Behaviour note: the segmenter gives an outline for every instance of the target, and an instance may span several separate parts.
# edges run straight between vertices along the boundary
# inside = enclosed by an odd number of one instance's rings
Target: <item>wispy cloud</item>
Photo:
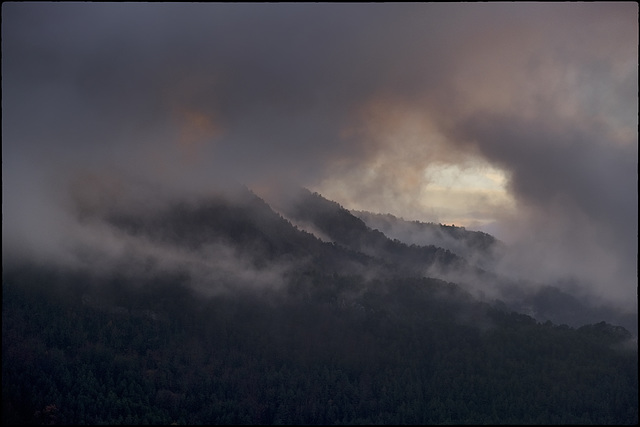
[[[588,277],[602,293],[623,301],[637,295],[637,226],[638,6],[634,3],[451,3],[389,4],[40,3],[11,2],[2,4],[3,126],[3,253],[19,245],[25,250],[55,253],[74,225],[65,210],[69,184],[83,170],[153,182],[164,191],[208,192],[212,185],[234,180],[267,190],[294,183],[316,189],[347,206],[390,212],[413,219],[439,220],[453,218],[495,223],[494,230],[515,245],[542,255],[521,257],[536,260],[531,272]],[[482,196],[482,190],[454,190],[453,199],[433,197],[433,166],[470,171],[485,164],[505,175],[504,197]]]

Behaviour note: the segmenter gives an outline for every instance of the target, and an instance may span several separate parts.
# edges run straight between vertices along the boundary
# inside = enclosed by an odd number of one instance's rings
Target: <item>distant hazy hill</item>
[[[605,319],[611,322],[624,325],[637,336],[638,332],[637,316],[629,313],[621,313],[615,307],[603,305],[596,301],[585,301],[551,284],[540,284],[516,282],[489,274],[476,277],[475,282],[478,286],[487,279],[495,284],[500,293],[499,299],[507,301],[512,309],[528,314],[542,321],[548,320],[577,327],[598,319]],[[486,272],[492,272],[495,265],[508,249],[506,245],[491,235],[483,232],[468,230],[463,227],[415,221],[408,221],[389,214],[378,214],[361,211],[350,211],[368,226],[383,233],[390,238],[412,245],[432,245],[446,249]],[[475,279],[470,279],[472,287]]]
[[[379,214],[363,211],[351,210],[352,214],[364,221],[370,228],[379,230],[391,239],[396,239],[409,245],[427,246],[431,245],[444,248],[475,263],[482,268],[490,268],[494,257],[504,250],[504,244],[491,235],[483,232],[467,230],[463,227],[415,221],[408,221],[389,214]]]

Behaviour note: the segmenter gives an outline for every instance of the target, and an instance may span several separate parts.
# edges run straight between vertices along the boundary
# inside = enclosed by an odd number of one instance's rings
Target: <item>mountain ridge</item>
[[[450,279],[460,265],[470,273],[478,271],[456,255],[434,246],[407,245],[376,231],[335,202],[308,191],[290,205],[275,207],[246,188],[240,195],[184,199],[130,209],[122,202],[79,212],[83,226],[110,238],[99,247],[80,246],[78,263],[69,266],[35,260],[3,265],[3,421],[7,424],[61,423],[72,424],[286,424],[599,423],[637,424],[637,337],[624,327],[590,315],[578,300],[568,300],[561,291],[550,287],[540,302],[550,308],[549,318],[569,304],[588,320],[576,327],[525,314],[529,296],[522,287],[511,287],[512,299],[479,298],[473,275],[458,284]],[[330,240],[323,240],[294,224],[304,220]],[[490,271],[481,280],[498,280]],[[450,270],[432,268],[442,262]]]
[[[193,276],[197,275],[204,288],[223,277],[227,287],[233,287],[234,277],[241,276],[249,287],[252,280],[268,287],[270,281],[286,282],[291,271],[320,270],[328,274],[357,275],[369,278],[388,279],[396,277],[432,277],[458,284],[482,301],[506,305],[512,309],[543,321],[566,324],[575,327],[601,320],[622,324],[637,336],[637,316],[617,312],[612,308],[580,299],[555,285],[514,280],[493,271],[492,267],[505,250],[505,245],[489,234],[452,226],[399,219],[393,216],[350,211],[338,203],[303,187],[276,202],[262,198],[246,186],[230,192],[218,192],[203,198],[171,198],[168,203],[142,208],[128,209],[125,203],[113,203],[88,215],[80,202],[78,211],[84,221],[104,224],[133,243],[128,246],[138,250],[138,255],[151,265],[176,264]],[[163,248],[164,254],[159,254],[155,246]],[[399,240],[408,235],[414,240]]]

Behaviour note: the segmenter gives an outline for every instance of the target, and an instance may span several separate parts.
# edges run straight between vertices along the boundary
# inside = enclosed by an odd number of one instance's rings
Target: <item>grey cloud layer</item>
[[[510,191],[520,203],[521,217],[536,220],[515,222],[514,228],[543,223],[559,228],[576,218],[600,240],[589,243],[614,254],[612,263],[622,263],[626,282],[614,291],[625,296],[636,283],[634,260],[637,254],[637,76],[638,5],[631,3],[600,3],[574,3],[280,4],[124,3],[3,3],[2,42],[3,108],[3,230],[15,231],[13,239],[28,239],[23,235],[36,228],[41,236],[64,234],[53,209],[66,189],[66,180],[87,169],[115,177],[134,175],[179,190],[206,189],[213,181],[231,178],[257,185],[290,182],[311,186],[337,171],[335,164],[365,168],[390,148],[369,134],[351,131],[369,126],[366,110],[373,105],[411,111],[431,123],[445,138],[439,160],[460,158],[453,153],[472,151],[511,174]],[[404,164],[385,163],[389,176],[418,176],[432,157],[426,154]],[[392,181],[366,191],[390,193],[400,203],[408,197]],[[356,181],[347,185],[366,194]]]

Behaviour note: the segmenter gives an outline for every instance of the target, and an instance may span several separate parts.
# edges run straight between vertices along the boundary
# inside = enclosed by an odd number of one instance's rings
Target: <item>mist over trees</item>
[[[32,259],[3,263],[2,419],[5,424],[596,424],[638,424],[638,379],[637,334],[605,317],[609,312],[596,310],[556,287],[546,286],[530,292],[466,259],[465,254],[434,245],[408,244],[388,236],[338,204],[305,189],[275,208],[247,189],[238,192],[132,208],[113,202],[92,210],[76,209],[86,227],[105,236],[104,246],[81,249],[77,263],[65,264]],[[454,228],[441,230],[461,248],[487,250],[499,243],[490,236]],[[485,298],[471,285],[482,287],[493,280],[494,288],[484,287]],[[487,295],[491,289],[503,292],[499,298]]]
[[[622,2],[223,3],[213,2],[13,2],[2,2],[2,158],[3,206],[2,419],[5,424],[638,424],[638,3]],[[450,225],[419,221],[477,224],[493,235]]]

